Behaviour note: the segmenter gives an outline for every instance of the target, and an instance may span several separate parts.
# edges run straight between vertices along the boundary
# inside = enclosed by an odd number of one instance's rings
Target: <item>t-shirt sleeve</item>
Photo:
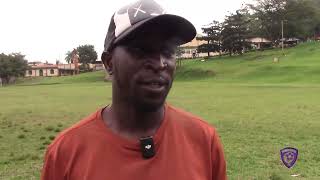
[[[65,176],[65,165],[64,167],[63,162],[60,161],[59,162],[57,149],[53,147],[49,147],[46,152],[44,160],[44,163],[41,175],[41,180],[62,180],[66,179]]]
[[[223,148],[218,134],[217,134],[216,130],[214,130],[213,137],[212,148],[211,146],[212,152],[212,169],[213,167],[212,174],[212,180],[225,180],[227,179],[226,168],[226,164],[224,156]]]

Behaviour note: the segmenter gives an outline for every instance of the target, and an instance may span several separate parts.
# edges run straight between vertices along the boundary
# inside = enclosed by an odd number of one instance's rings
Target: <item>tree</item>
[[[264,37],[266,37],[274,41],[280,39],[281,37],[281,21],[284,20],[285,6],[287,2],[287,0],[257,0],[257,5],[249,4],[250,9],[254,12],[257,19],[256,19],[258,24],[259,22],[260,29],[259,29]]]
[[[210,52],[217,52],[217,50],[220,54],[221,48],[221,32],[222,30],[221,23],[217,21],[213,21],[213,22],[202,28],[202,30],[205,35],[206,36],[197,37],[197,40],[202,40],[207,41],[207,44],[203,44],[198,47],[197,51],[199,52],[203,52],[208,53],[208,56],[210,56]]]
[[[94,49],[94,46],[92,45],[82,45],[78,47],[77,46],[77,50],[79,54],[79,59],[80,63],[88,65],[90,63],[94,63],[97,59],[97,53]]]
[[[216,49],[215,45],[210,43],[206,43],[208,44],[203,44],[198,46],[197,48],[197,52],[204,53],[208,53],[208,57],[210,56],[210,52],[214,52]]]
[[[8,84],[10,80],[10,78],[24,76],[25,72],[28,68],[27,62],[24,58],[25,56],[19,53],[14,53],[7,55],[2,53],[1,55],[0,53],[0,77],[2,81],[3,84]]]
[[[183,51],[183,47],[179,46],[178,46],[176,50],[176,55],[178,59],[181,58],[184,50]]]
[[[249,4],[250,9],[253,10],[253,15],[255,18],[255,24],[257,28],[255,34],[259,34],[264,37],[266,37],[274,41],[281,39],[281,25],[284,21],[284,33],[286,38],[295,37],[302,39],[306,39],[314,36],[317,32],[317,30],[320,26],[320,5],[319,0],[256,0],[257,3],[255,5]]]
[[[285,7],[284,19],[286,20],[286,24],[285,33],[288,37],[296,37],[304,40],[310,37],[313,37],[315,33],[318,23],[320,22],[318,12],[320,9],[317,9],[314,3],[313,4],[311,0],[299,0],[301,1],[288,0]]]
[[[77,51],[79,56],[79,63],[81,63],[80,68],[82,70],[87,71],[89,68],[89,63],[94,63],[97,59],[97,53],[94,49],[94,46],[92,45],[88,45],[88,44],[86,45],[81,45],[76,48]],[[66,55],[65,59],[67,63],[73,63],[72,60],[72,51],[68,51],[66,54]]]
[[[177,68],[181,67],[182,63],[182,58],[181,58],[184,51],[183,47],[179,46],[178,46],[176,50],[177,64]]]
[[[70,63],[74,63],[72,61],[72,51],[68,51],[66,54],[66,55],[65,59],[68,64]]]
[[[222,49],[226,52],[228,52],[230,56],[235,53],[242,54],[244,49],[248,48],[249,47],[249,43],[247,42],[248,32],[248,26],[249,20],[246,18],[249,16],[245,16],[244,13],[246,12],[245,9],[241,9],[243,10],[238,10],[237,9],[236,14],[232,14],[229,16],[227,16],[223,24],[222,35]]]

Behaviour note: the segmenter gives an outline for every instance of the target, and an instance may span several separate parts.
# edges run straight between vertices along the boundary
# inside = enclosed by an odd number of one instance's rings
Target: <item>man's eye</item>
[[[175,51],[174,50],[164,49],[166,50],[162,50],[161,54],[165,57],[168,58],[173,58],[175,54]]]
[[[138,47],[129,47],[129,49],[131,52],[135,52],[138,53],[142,52],[142,49]]]
[[[128,50],[132,55],[140,57],[144,55],[145,53],[143,49],[139,47],[129,47],[127,48]]]

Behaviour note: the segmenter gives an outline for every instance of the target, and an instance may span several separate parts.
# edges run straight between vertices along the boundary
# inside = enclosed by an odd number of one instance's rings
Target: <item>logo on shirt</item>
[[[296,162],[296,161],[298,157],[298,149],[290,147],[286,147],[286,148],[280,150],[280,156],[283,163],[287,168],[289,168],[293,167]]]
[[[147,145],[146,144],[145,149],[151,149],[151,145]]]

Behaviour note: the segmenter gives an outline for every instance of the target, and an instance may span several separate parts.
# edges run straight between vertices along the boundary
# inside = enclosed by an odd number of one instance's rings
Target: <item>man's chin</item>
[[[160,102],[152,102],[154,103],[148,102],[140,102],[135,104],[137,105],[135,105],[137,110],[141,112],[154,112],[158,111],[163,107],[164,103],[164,101]]]

